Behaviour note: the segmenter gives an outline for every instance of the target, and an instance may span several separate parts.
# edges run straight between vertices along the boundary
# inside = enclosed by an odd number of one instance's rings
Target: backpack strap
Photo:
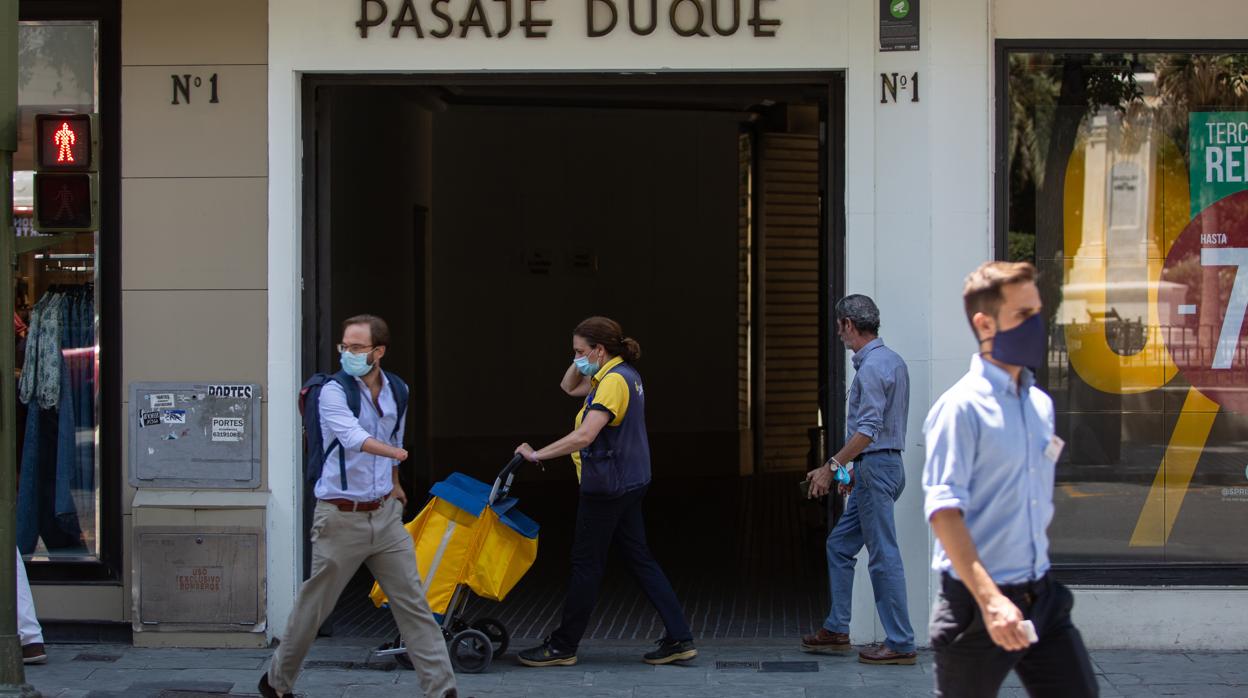
[[[340,370],[332,376],[332,380],[342,388],[349,408],[354,416],[359,417],[361,410],[361,395],[354,378]],[[345,461],[345,449],[338,439],[334,439],[325,452],[325,459],[336,449],[338,454],[341,488],[345,491],[347,487],[347,475]]]
[[[389,383],[393,397],[395,401],[397,409],[396,421],[390,437],[392,444],[396,438],[404,422],[409,401],[410,391],[406,383],[396,375],[387,371],[385,375]]]

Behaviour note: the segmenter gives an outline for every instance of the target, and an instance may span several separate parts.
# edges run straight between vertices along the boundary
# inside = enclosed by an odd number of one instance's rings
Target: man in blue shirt
[[[878,612],[886,637],[885,644],[859,652],[859,662],[871,664],[915,664],[914,634],[909,619],[903,565],[898,546],[893,510],[906,482],[901,454],[905,444],[909,394],[908,370],[903,359],[879,339],[879,310],[871,299],[862,295],[847,295],[835,307],[839,339],[855,352],[852,361],[856,372],[847,401],[846,445],[823,466],[807,474],[812,498],[828,493],[835,470],[845,464],[854,464],[849,484],[839,485],[839,493],[849,495],[844,512],[826,541],[832,608],[822,627],[815,634],[802,637],[802,648],[808,652],[841,653],[850,651],[849,632],[856,556],[865,544],[869,554],[869,571]]]
[[[361,565],[366,565],[387,594],[391,610],[426,696],[433,698],[457,698],[456,682],[442,630],[432,615],[418,571],[413,541],[403,525],[402,516],[407,497],[399,480],[399,465],[410,455],[403,447],[405,413],[401,415],[392,386],[400,378],[380,368],[391,338],[386,321],[372,315],[360,315],[344,320],[342,339],[338,347],[343,372],[360,393],[359,414],[352,412],[343,386],[334,379],[324,384],[319,397],[319,420],[324,444],[340,443],[344,456],[326,458],[314,489],[317,500],[311,528],[312,559],[311,576],[303,583],[269,670],[261,676],[258,688],[261,698],[290,698],[304,658],[315,640],[316,631],[330,615],[341,594]]]
[[[1047,340],[1034,266],[1024,263],[988,262],[968,276],[963,292],[965,311],[980,347],[967,374],[945,393],[930,410],[925,426],[927,458],[924,473],[925,511],[936,537],[933,568],[941,572],[941,589],[931,617],[930,636],[935,655],[936,696],[995,696],[1009,672],[1015,669],[1031,696],[1096,697],[1098,687],[1082,637],[1069,618],[1074,599],[1069,590],[1049,577],[1047,528],[1054,513],[1052,496],[1056,463],[1064,443],[1055,435],[1053,400],[1036,386],[1032,370],[1047,359]]]

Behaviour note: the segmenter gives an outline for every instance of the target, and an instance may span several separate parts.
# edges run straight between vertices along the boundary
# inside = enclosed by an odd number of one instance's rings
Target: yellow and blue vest
[[[636,489],[649,483],[651,478],[650,452],[646,427],[644,389],[639,373],[617,356],[605,364],[592,379],[592,387],[575,419],[575,427],[579,428],[588,412],[595,409],[605,411],[611,418],[591,445],[572,455],[584,494],[616,495]]]

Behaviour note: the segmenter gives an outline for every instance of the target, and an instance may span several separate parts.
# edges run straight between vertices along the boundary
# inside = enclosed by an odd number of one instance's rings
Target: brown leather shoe
[[[917,652],[899,653],[884,645],[879,646],[866,649],[859,653],[859,661],[866,664],[889,665],[912,665],[917,663]]]
[[[815,634],[802,636],[801,647],[803,651],[822,654],[837,653],[845,653],[853,650],[847,633],[836,633],[820,628]]]
[[[43,664],[47,662],[47,657],[43,643],[31,643],[22,646],[22,652],[23,664],[29,665],[34,664]]]

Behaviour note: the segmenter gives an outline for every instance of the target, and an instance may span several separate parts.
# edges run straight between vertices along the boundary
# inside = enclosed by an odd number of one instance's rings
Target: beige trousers
[[[285,633],[275,653],[269,673],[270,685],[280,693],[291,692],[303,661],[320,627],[331,613],[342,592],[361,564],[366,564],[389,598],[389,604],[427,697],[440,698],[455,695],[455,679],[441,629],[434,620],[418,575],[413,541],[402,525],[402,506],[396,499],[387,499],[381,508],[371,512],[344,512],[329,504],[317,502],[310,535],[313,546],[311,576],[301,587]]]

